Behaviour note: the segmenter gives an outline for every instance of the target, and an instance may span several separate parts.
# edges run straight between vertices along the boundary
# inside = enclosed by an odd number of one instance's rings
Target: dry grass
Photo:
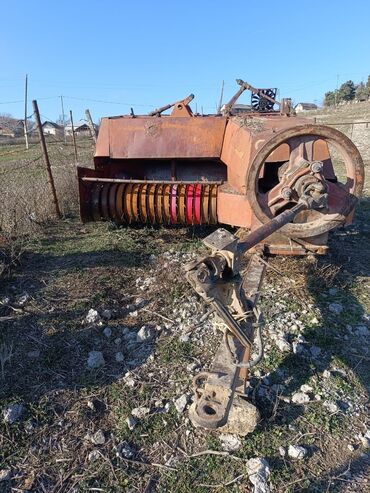
[[[0,146],[0,192],[3,205],[0,210],[0,232],[4,232],[9,236],[34,235],[41,229],[44,224],[55,218],[50,187],[44,163],[38,143],[33,143],[28,151],[24,150],[23,144]],[[76,166],[72,144],[65,144],[54,139],[49,139],[47,145],[61,211],[65,217],[76,216],[78,211],[78,194],[76,172]],[[91,165],[93,149],[91,140],[78,140],[79,164],[86,165]]]

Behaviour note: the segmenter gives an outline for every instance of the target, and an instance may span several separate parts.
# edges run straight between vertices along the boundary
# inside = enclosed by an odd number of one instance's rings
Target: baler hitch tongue
[[[252,404],[243,399],[248,371],[263,358],[263,344],[261,335],[262,317],[256,306],[267,262],[263,259],[262,249],[251,256],[249,264],[242,278],[240,274],[240,263],[243,255],[285,225],[292,221],[304,209],[320,209],[327,206],[327,190],[324,180],[318,175],[316,183],[309,182],[306,187],[301,188],[302,194],[297,203],[290,209],[286,210],[249,234],[243,241],[221,227],[203,240],[204,244],[211,249],[211,255],[190,263],[186,267],[188,281],[199,295],[210,305],[223,323],[223,339],[212,365],[211,371],[197,376],[194,381],[195,391],[195,399],[190,411],[190,418],[195,425],[211,428],[220,428],[224,431],[244,435],[254,430],[258,420],[258,412]],[[256,346],[256,355],[251,359],[253,346]]]

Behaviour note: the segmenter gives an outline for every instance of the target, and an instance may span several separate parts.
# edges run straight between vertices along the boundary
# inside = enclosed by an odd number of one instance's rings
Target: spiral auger
[[[177,224],[196,225],[217,224],[217,184],[199,183],[181,183],[155,182],[104,183],[98,182],[93,185],[90,202],[91,216],[96,221],[103,220],[112,221],[118,224],[132,224],[136,223],[173,225]]]

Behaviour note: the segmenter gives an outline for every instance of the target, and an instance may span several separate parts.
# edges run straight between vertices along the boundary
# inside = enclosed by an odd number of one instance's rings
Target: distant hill
[[[368,169],[370,165],[370,101],[354,103],[341,105],[336,108],[332,107],[321,108],[317,110],[307,111],[302,115],[315,118],[318,123],[330,124],[347,135],[355,144],[358,148]]]

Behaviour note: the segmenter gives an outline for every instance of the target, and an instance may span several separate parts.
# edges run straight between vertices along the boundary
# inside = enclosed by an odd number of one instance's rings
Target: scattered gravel
[[[100,316],[98,312],[94,309],[90,309],[87,314],[84,320],[85,323],[88,324],[94,324],[100,321]]]
[[[289,445],[288,450],[288,456],[295,459],[301,459],[305,458],[308,452],[306,448],[302,446],[296,445]]]
[[[310,398],[306,393],[302,392],[298,392],[292,395],[292,402],[296,404],[305,404],[309,402],[310,400]]]
[[[142,419],[146,417],[150,414],[150,408],[146,407],[142,406],[144,407],[138,407],[131,410],[131,415],[139,419]]]
[[[365,326],[357,326],[355,329],[355,331],[356,335],[360,337],[364,337],[364,338],[369,336],[370,334],[370,333],[369,329]]]
[[[115,358],[116,362],[123,363],[125,359],[123,354],[122,352],[118,352],[115,354]]]
[[[101,314],[102,318],[107,319],[105,320],[110,320],[113,316],[113,314],[111,310],[107,309],[106,309],[104,310],[103,310]]]
[[[112,335],[112,329],[109,327],[105,327],[103,331],[104,336],[108,338],[110,338]]]
[[[100,351],[91,351],[88,356],[87,363],[88,368],[93,369],[95,369],[103,366],[105,363],[104,357],[102,352]]]
[[[221,434],[219,437],[223,450],[231,452],[234,451],[238,450],[242,445],[240,438],[236,435],[230,434]]]
[[[179,414],[182,414],[185,410],[189,402],[190,397],[188,394],[184,394],[182,395],[174,401],[174,403],[176,410]]]
[[[137,342],[145,342],[150,341],[154,338],[155,334],[155,332],[152,327],[150,327],[146,325],[145,325],[141,327],[137,334]]]
[[[283,352],[291,352],[292,350],[292,346],[284,337],[280,337],[276,339],[276,346]]]
[[[335,303],[330,303],[328,306],[328,310],[332,313],[336,315],[340,315],[342,313],[343,309],[343,308],[342,304],[334,302]]]
[[[11,470],[9,469],[1,469],[0,472],[0,482],[2,482],[9,481],[11,478]]]
[[[339,411],[339,407],[338,406],[335,402],[331,401],[325,401],[321,404],[331,413],[335,413]]]
[[[129,429],[130,430],[132,431],[136,426],[138,422],[138,421],[133,415],[127,417],[126,422]]]
[[[116,456],[120,458],[132,459],[133,458],[135,454],[135,450],[127,441],[123,441],[116,446]]]
[[[25,409],[24,405],[20,403],[16,403],[3,410],[3,418],[6,423],[11,424],[12,424],[20,420],[25,411]]]
[[[270,493],[270,489],[269,487],[268,480],[270,473],[269,465],[265,458],[251,458],[246,462],[246,467],[250,482],[254,485],[253,493]]]
[[[360,435],[360,440],[364,448],[370,448],[370,430],[368,430],[362,435]]]
[[[105,443],[106,439],[103,430],[100,429],[94,433],[91,438],[91,442],[96,445],[102,445]]]
[[[100,458],[100,454],[98,450],[92,450],[88,455],[88,460],[91,462],[95,461]]]

